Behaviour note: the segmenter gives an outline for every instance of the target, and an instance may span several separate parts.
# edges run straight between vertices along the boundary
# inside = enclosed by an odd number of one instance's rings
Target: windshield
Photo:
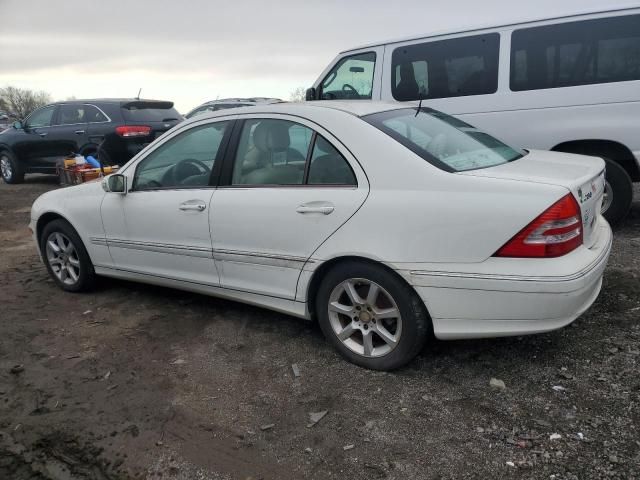
[[[409,149],[435,166],[449,172],[457,172],[490,167],[506,163],[521,158],[525,152],[516,150],[489,135],[458,119],[429,108],[408,108],[378,113],[361,117],[366,121],[390,136]]]

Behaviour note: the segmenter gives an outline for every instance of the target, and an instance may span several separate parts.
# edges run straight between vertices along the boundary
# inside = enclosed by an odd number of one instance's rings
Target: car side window
[[[319,135],[317,135],[310,162],[307,183],[311,185],[348,185],[355,186],[357,183],[354,173],[346,160],[329,142]]]
[[[244,122],[234,162],[232,178],[232,185],[303,185],[306,159],[313,133],[311,129],[290,121],[271,119],[252,119]]]
[[[26,121],[26,125],[31,128],[44,127],[51,126],[52,118],[56,107],[52,105],[53,106],[44,107],[40,109],[35,111],[28,117]]]
[[[101,110],[96,107],[92,105],[84,105],[84,117],[86,122],[91,123],[97,123],[108,122],[109,120]]]
[[[60,106],[57,123],[59,125],[72,125],[76,124],[87,123],[85,116],[85,106],[81,105],[65,104]]]
[[[398,47],[392,52],[391,91],[395,100],[404,101],[489,94],[497,92],[500,36],[497,32],[479,35],[426,42]]]
[[[347,57],[342,58],[325,77],[320,86],[320,98],[328,100],[335,99],[371,99],[376,58],[375,52],[366,52]]]
[[[209,185],[211,173],[229,122],[223,121],[195,127],[188,130],[176,136],[153,151],[137,166],[133,183],[133,191],[149,190],[202,187]]]

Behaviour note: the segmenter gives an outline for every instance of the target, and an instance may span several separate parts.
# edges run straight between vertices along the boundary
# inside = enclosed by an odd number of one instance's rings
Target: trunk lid
[[[565,187],[573,194],[581,208],[584,242],[585,247],[591,247],[596,241],[595,235],[600,217],[605,181],[604,176],[605,162],[600,158],[556,152],[540,151],[531,151],[519,160],[484,169],[464,171],[456,174],[461,175],[492,178],[555,185]]]

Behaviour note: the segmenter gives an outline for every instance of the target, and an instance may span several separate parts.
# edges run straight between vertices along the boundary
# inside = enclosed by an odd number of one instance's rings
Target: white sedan
[[[98,275],[145,282],[238,300],[318,322],[329,341],[350,361],[372,369],[391,370],[411,360],[423,347],[428,336],[450,339],[521,335],[553,330],[569,324],[593,303],[599,292],[613,237],[607,222],[599,215],[604,187],[604,161],[598,158],[538,151],[517,151],[465,123],[431,109],[369,102],[331,102],[268,105],[217,112],[182,123],[137,154],[120,172],[100,181],[45,193],[33,204],[30,226],[47,269],[57,284],[66,291],[87,290]]]

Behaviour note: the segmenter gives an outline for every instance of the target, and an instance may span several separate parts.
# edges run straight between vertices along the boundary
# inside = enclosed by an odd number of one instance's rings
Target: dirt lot
[[[104,280],[92,294],[64,294],[55,287],[37,257],[26,228],[31,203],[40,193],[56,187],[54,178],[34,176],[18,187],[0,184],[0,386],[0,479],[301,479],[357,479],[542,478],[547,479],[640,478],[640,205],[637,201],[627,223],[616,231],[614,247],[601,296],[589,312],[562,331],[533,337],[459,342],[432,342],[410,366],[391,374],[370,372],[346,363],[328,347],[316,326],[286,316],[222,300],[126,282]],[[310,412],[329,411],[316,425],[310,427]],[[489,387],[492,376],[507,384],[504,390]],[[291,364],[297,364],[300,376],[295,378]]]

